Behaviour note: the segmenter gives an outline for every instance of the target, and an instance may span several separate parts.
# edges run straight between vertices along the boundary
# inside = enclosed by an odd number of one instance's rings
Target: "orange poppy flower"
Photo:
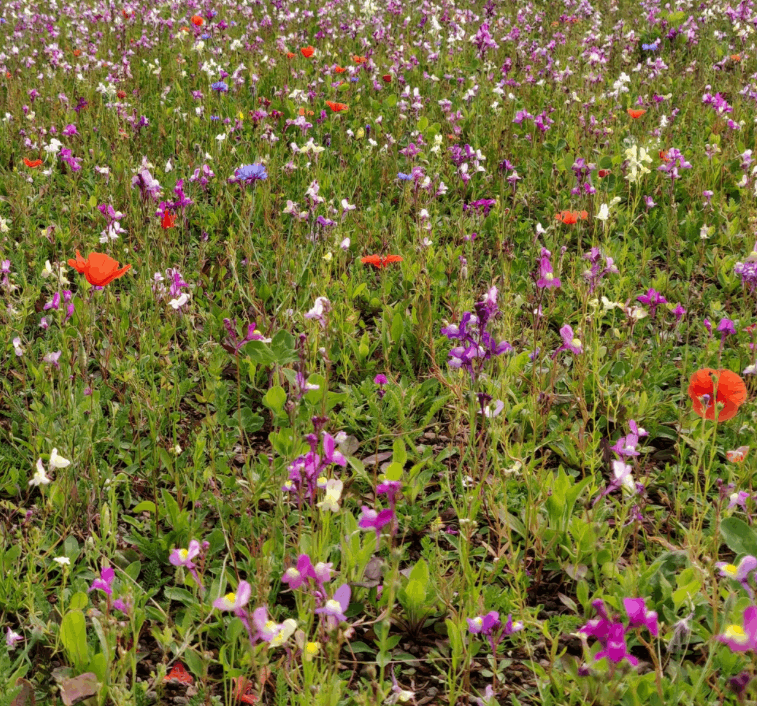
[[[174,227],[177,217],[175,214],[171,214],[166,211],[163,216],[161,223],[163,229],[168,229]]]
[[[392,79],[392,77],[390,74],[386,74],[382,76],[382,80],[386,83],[390,83]]]
[[[348,108],[347,104],[340,103],[331,101],[326,101],[326,105],[334,112],[337,113],[347,109]]]
[[[287,55],[287,58],[291,59],[295,57],[295,53],[293,52],[287,52],[286,57]]]
[[[575,224],[579,220],[585,220],[589,217],[587,211],[576,211],[574,212],[565,210],[555,215],[555,218],[566,224]]]
[[[305,108],[300,108],[298,112],[299,116],[305,116],[306,112]],[[309,116],[313,116],[315,112],[311,111],[307,111],[307,115]]]
[[[73,54],[75,57],[79,57],[81,54],[81,50],[79,49],[75,49],[74,51],[73,49]]]
[[[24,158],[24,162],[27,167],[31,168],[35,168],[41,165],[42,164],[42,160],[41,159],[31,160]]]
[[[79,273],[83,274],[87,280],[91,285],[103,287],[123,275],[131,268],[131,264],[119,269],[119,263],[106,254],[93,252],[89,254],[88,258],[85,260],[77,249],[76,254],[76,259],[69,259],[68,264],[76,269]]]
[[[335,65],[334,71],[339,74],[345,73],[348,70],[338,65],[336,67]]]
[[[741,55],[739,54],[732,54],[734,55],[730,55],[730,59],[735,62],[740,62],[741,58]]]
[[[729,370],[704,368],[697,371],[691,378],[688,390],[688,394],[692,401],[694,412],[705,419],[714,420],[718,408],[717,422],[721,422],[729,420],[737,414],[739,406],[747,400],[747,391],[745,383],[739,375]]]
[[[124,8],[122,11],[123,16],[128,19],[129,18],[131,17],[131,13],[127,12]]]
[[[646,109],[633,109],[629,108],[627,111],[628,115],[633,119],[638,119],[646,113]]]
[[[197,15],[193,15],[190,19],[190,20],[194,26],[198,27],[202,26],[205,22],[205,21],[201,16]]]
[[[360,56],[356,55],[353,55],[352,58],[354,62],[358,64],[362,64],[367,62],[367,58],[365,57]]]
[[[307,46],[300,49],[301,54],[306,58],[311,58],[315,52],[315,48],[311,46]]]
[[[403,261],[403,257],[396,255],[389,255],[385,256],[373,255],[368,256],[360,258],[362,263],[371,265],[378,269],[386,267],[390,264]]]
[[[671,160],[668,156],[667,150],[660,150],[659,153],[659,158],[664,162],[668,162]]]

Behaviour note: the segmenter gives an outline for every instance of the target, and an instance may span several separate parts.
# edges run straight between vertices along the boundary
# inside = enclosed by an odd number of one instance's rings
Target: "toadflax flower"
[[[41,458],[39,458],[36,463],[35,473],[29,482],[29,486],[37,487],[41,485],[47,485],[52,481],[47,477],[43,463]]]
[[[336,479],[329,479],[326,483],[325,489],[326,493],[324,499],[316,504],[322,510],[328,510],[332,512],[338,512],[339,508],[339,503],[343,487],[343,481]]]
[[[327,629],[333,630],[337,627],[339,623],[347,620],[345,613],[348,607],[351,595],[351,590],[349,584],[344,584],[336,590],[333,598],[326,601],[324,606],[315,610],[315,613],[326,616]]]
[[[757,607],[750,606],[744,610],[743,622],[743,626],[734,624],[728,625],[723,633],[717,636],[717,640],[729,646],[732,651],[736,652],[757,651]]]
[[[238,611],[245,607],[249,601],[251,596],[251,585],[247,582],[243,580],[239,584],[235,592],[230,592],[220,597],[213,602],[213,606],[219,610],[234,611]]]

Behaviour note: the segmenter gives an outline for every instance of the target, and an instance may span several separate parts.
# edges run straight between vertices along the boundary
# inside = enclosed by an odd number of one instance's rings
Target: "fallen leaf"
[[[13,700],[9,706],[35,706],[36,704],[33,687],[30,682],[22,678],[18,678],[16,681],[16,687],[21,687],[21,691]]]
[[[60,683],[60,689],[61,697],[65,706],[72,706],[82,700],[95,695],[99,692],[100,686],[97,677],[94,673],[89,672],[70,679],[66,679]]]

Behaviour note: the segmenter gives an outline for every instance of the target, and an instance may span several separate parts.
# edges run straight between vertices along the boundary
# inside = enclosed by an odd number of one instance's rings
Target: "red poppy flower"
[[[42,164],[42,160],[41,159],[31,160],[24,158],[24,162],[27,167],[31,168],[35,168],[41,165]]]
[[[118,90],[120,91],[117,91],[117,97],[122,100],[126,98],[126,92],[122,90]]]
[[[718,422],[726,421],[734,417],[737,413],[740,405],[747,400],[747,391],[745,383],[739,375],[729,370],[704,368],[697,371],[691,378],[688,390],[688,394],[692,401],[694,412],[705,419],[714,420],[718,409],[717,418]]]
[[[68,264],[76,269],[79,273],[84,274],[86,279],[91,285],[104,287],[114,280],[124,275],[131,268],[131,264],[119,269],[119,262],[113,259],[106,254],[93,252],[85,260],[77,249],[76,254],[76,259],[69,259]]]
[[[161,223],[163,229],[168,229],[174,227],[176,222],[177,216],[166,211],[163,216]]]
[[[585,220],[589,217],[587,211],[576,211],[574,212],[565,210],[555,215],[555,218],[566,224],[575,224],[579,220]]]
[[[356,55],[353,55],[352,58],[354,62],[358,64],[362,64],[367,62],[367,58],[365,57],[360,56]]]
[[[307,46],[300,49],[301,54],[306,58],[311,58],[315,52],[315,48],[311,46]]]
[[[81,50],[79,49],[75,49],[74,51],[73,49],[73,54],[75,57],[79,57],[81,54]]]
[[[166,675],[165,680],[167,682],[176,682],[189,685],[193,684],[194,678],[187,671],[183,664],[178,661],[173,667],[171,671]]]
[[[287,55],[287,58],[291,59],[295,57],[295,53],[293,52],[287,52],[286,57]]]
[[[382,76],[382,80],[386,83],[391,83],[392,77],[390,74],[386,74]]]
[[[646,113],[646,109],[634,109],[628,108],[627,112],[631,118],[636,119],[640,118],[642,116]]]
[[[667,162],[671,160],[668,156],[667,150],[660,150],[659,153],[659,157],[663,162]]]
[[[205,21],[204,20],[201,16],[197,15],[193,15],[190,20],[195,27],[199,27],[203,25]]]
[[[611,172],[611,170],[607,169],[601,169],[599,170],[598,171],[598,177],[600,178],[604,178],[608,176]]]
[[[348,108],[347,104],[340,103],[331,101],[326,101],[326,104],[332,111],[337,113],[347,109]]]
[[[346,69],[342,67],[337,65],[336,67],[335,65],[334,71],[339,74],[345,73],[347,71]]]
[[[371,265],[378,269],[386,267],[390,264],[403,261],[403,257],[396,255],[389,255],[385,256],[373,255],[361,257],[361,263]]]

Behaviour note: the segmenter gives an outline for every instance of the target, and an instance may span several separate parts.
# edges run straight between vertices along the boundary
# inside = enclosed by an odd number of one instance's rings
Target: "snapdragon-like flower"
[[[321,510],[334,512],[338,512],[340,508],[339,503],[341,497],[343,486],[343,482],[338,479],[330,479],[326,481],[325,492],[325,498],[316,504]]]
[[[560,352],[564,350],[568,350],[577,355],[582,354],[583,352],[583,345],[579,338],[575,336],[574,332],[571,326],[566,324],[559,330],[564,344],[555,351],[555,356]]]
[[[112,585],[115,579],[115,573],[114,569],[110,567],[106,567],[101,570],[100,577],[94,579],[88,590],[90,592],[97,590],[104,592],[107,596],[111,597],[113,593]]]
[[[750,606],[744,610],[743,621],[743,625],[732,624],[728,625],[723,633],[717,636],[717,639],[728,646],[733,652],[744,652],[748,651],[757,652],[757,607]]]
[[[719,571],[721,577],[729,578],[739,582],[748,593],[752,598],[754,594],[749,582],[749,578],[757,569],[757,558],[748,554],[736,565],[724,562],[718,562],[715,566]]]
[[[169,557],[169,562],[174,566],[186,568],[191,574],[200,588],[204,588],[197,571],[194,559],[198,557],[202,550],[202,546],[198,540],[191,540],[187,549],[181,548],[177,548],[172,551]]]
[[[6,645],[9,651],[15,649],[17,643],[24,640],[24,637],[20,634],[15,632],[8,626],[6,633]]]
[[[349,584],[344,584],[336,590],[332,599],[327,600],[323,607],[315,609],[315,613],[325,616],[328,631],[333,630],[342,622],[346,621],[347,619],[345,614],[349,605],[351,594],[351,590]]]
[[[643,304],[647,304],[651,309],[651,314],[652,318],[655,318],[657,308],[662,304],[668,303],[668,300],[660,293],[653,288],[649,288],[646,294],[637,296],[637,301]]]
[[[49,477],[46,474],[44,466],[41,458],[39,458],[36,463],[35,471],[33,477],[29,482],[29,486],[36,487],[43,485],[47,485],[51,482]]]
[[[554,275],[551,259],[551,252],[545,248],[542,248],[539,260],[539,278],[537,279],[536,286],[541,289],[548,288],[559,288],[561,285],[561,280]]]
[[[315,299],[314,305],[304,316],[304,318],[317,321],[322,328],[325,329],[327,324],[327,320],[326,315],[331,311],[331,304],[328,298],[320,296]]]
[[[235,592],[230,592],[218,598],[213,602],[213,606],[217,609],[227,611],[234,611],[235,613],[242,610],[246,606],[250,599],[251,595],[251,586],[247,581],[241,580]]]
[[[290,589],[295,590],[307,583],[308,579],[315,579],[314,569],[309,555],[305,554],[301,554],[298,558],[297,563],[295,567],[291,567],[284,572],[281,581],[289,586]]]

